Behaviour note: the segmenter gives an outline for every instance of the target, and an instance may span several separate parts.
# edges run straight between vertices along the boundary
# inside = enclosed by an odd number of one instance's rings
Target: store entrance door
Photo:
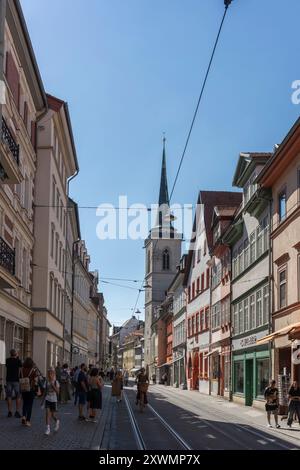
[[[250,359],[246,360],[245,381],[245,405],[248,406],[252,406],[253,400],[253,359]]]

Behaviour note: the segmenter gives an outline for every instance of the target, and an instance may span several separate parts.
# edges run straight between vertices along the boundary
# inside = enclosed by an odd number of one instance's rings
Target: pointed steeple
[[[169,206],[169,201],[168,186],[167,181],[166,162],[166,158],[165,145],[166,139],[164,135],[163,142],[163,149],[162,160],[161,179],[160,183],[159,202],[159,206],[163,205],[164,204]]]

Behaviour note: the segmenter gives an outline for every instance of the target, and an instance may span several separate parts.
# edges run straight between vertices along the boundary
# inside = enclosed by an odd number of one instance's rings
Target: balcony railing
[[[1,266],[7,270],[10,274],[14,275],[15,273],[15,250],[9,247],[9,246],[0,236],[0,266]]]
[[[13,157],[18,165],[19,165],[19,146],[15,141],[11,132],[8,127],[4,118],[2,117],[1,138],[3,142],[7,145]]]

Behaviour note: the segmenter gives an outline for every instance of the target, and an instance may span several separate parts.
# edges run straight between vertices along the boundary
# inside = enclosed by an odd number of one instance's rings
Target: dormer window
[[[162,264],[162,269],[165,270],[169,270],[170,268],[170,258],[168,249],[165,249],[163,253]]]

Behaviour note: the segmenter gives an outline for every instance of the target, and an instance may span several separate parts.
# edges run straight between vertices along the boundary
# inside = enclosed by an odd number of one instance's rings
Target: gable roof
[[[241,193],[237,192],[223,191],[204,191],[200,190],[197,201],[197,206],[193,224],[193,229],[192,236],[190,244],[190,248],[187,257],[187,261],[184,279],[183,283],[185,286],[189,275],[190,269],[192,262],[194,251],[191,247],[194,241],[196,240],[197,232],[198,209],[199,205],[203,205],[204,209],[204,222],[206,234],[207,244],[209,252],[211,251],[213,242],[213,237],[212,232],[211,225],[214,209],[217,206],[225,205],[232,206],[239,206],[241,202]]]
[[[241,152],[238,161],[233,179],[232,185],[238,187],[243,187],[245,183],[249,176],[249,174],[255,167],[258,163],[264,164],[272,157],[273,153],[269,152],[263,153],[265,152]]]

